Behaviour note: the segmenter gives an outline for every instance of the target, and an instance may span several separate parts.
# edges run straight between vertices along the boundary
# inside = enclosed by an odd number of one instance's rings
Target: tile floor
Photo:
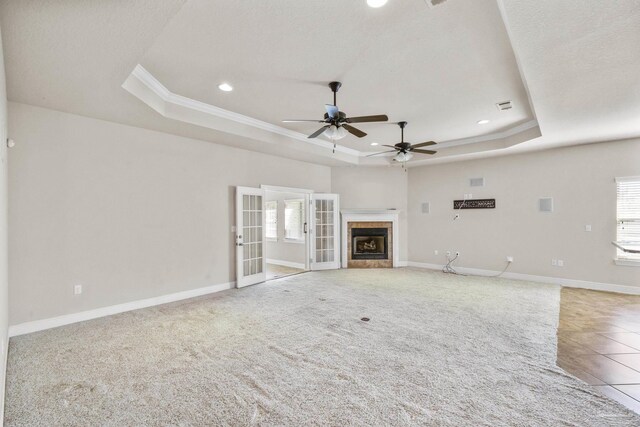
[[[640,296],[635,296],[568,288],[562,288],[558,337],[557,362],[560,367],[591,385],[602,393],[616,400],[640,414]]]

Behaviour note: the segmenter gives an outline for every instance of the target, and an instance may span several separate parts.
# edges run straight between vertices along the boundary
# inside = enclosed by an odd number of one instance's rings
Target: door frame
[[[304,194],[305,206],[305,218],[304,218],[306,226],[305,231],[305,245],[304,243],[305,251],[305,272],[311,270],[311,232],[310,234],[311,226],[311,197],[315,192],[314,190],[301,188],[277,186],[261,184],[260,187],[265,193],[268,191],[274,192],[293,193]],[[266,244],[265,240],[265,261],[267,257]]]

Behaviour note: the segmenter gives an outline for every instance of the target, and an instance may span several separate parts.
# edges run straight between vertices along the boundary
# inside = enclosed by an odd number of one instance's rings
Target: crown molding
[[[316,138],[310,139],[304,134],[267,122],[193,99],[172,92],[139,63],[122,85],[123,88],[146,104],[164,117],[250,138],[273,144],[284,141],[296,141],[320,148],[319,155],[334,158],[334,144],[327,140]],[[498,142],[538,127],[537,121],[533,120],[497,133],[442,142],[438,143],[438,150],[446,150],[450,148],[479,143]],[[366,158],[372,153],[337,145],[335,152],[341,156],[337,159],[348,164],[371,166],[388,166],[390,157]],[[449,156],[446,152],[436,158],[441,162],[446,162]],[[425,160],[411,162],[407,166],[417,166],[424,163]],[[452,153],[451,161],[457,161],[460,156]]]
[[[139,63],[121,87],[153,108],[165,117],[173,118],[168,107],[173,106],[219,118],[286,137],[286,138],[327,149],[327,156],[333,155],[334,143],[321,139],[310,139],[304,134],[276,125],[193,99],[172,92],[166,87]],[[363,152],[339,145],[334,150],[345,155],[353,157],[350,163],[357,163]],[[140,92],[139,87],[136,83],[140,83],[154,94],[158,99],[150,100]],[[163,108],[157,108],[150,104],[157,104],[159,100]],[[203,125],[200,119],[198,124]],[[265,141],[271,143],[275,141]]]
[[[471,144],[491,141],[508,138],[512,136],[534,128],[539,126],[537,120],[532,120],[500,132],[493,133],[491,134],[460,139],[443,142],[437,144],[438,149],[449,148]]]

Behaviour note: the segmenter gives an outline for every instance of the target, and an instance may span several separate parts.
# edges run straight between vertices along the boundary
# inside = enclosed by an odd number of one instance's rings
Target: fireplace
[[[355,227],[351,229],[351,260],[384,260],[388,259],[388,240],[389,228],[359,228]]]
[[[391,268],[399,266],[398,255],[399,242],[398,223],[399,211],[394,209],[342,209],[341,214],[341,268]]]
[[[348,268],[390,268],[394,266],[393,256],[395,251],[394,246],[394,236],[393,223],[389,221],[348,221],[346,224],[346,233],[345,237],[346,245],[346,262],[345,266]]]

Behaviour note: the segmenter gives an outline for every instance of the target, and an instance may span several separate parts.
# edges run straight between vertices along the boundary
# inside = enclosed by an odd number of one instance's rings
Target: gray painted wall
[[[10,325],[233,281],[235,277],[235,248],[231,227],[235,222],[234,186],[239,185],[257,187],[261,184],[304,188],[341,194],[341,208],[397,208],[400,212],[400,259],[442,265],[446,249],[463,253],[458,265],[500,271],[507,255],[516,257],[511,272],[640,286],[640,268],[614,266],[615,249],[609,244],[615,237],[615,176],[640,175],[640,140],[580,146],[512,156],[414,168],[407,172],[397,167],[330,168],[20,104],[9,103],[9,127],[17,145],[11,152],[9,175]],[[451,200],[472,192],[475,198],[496,197],[498,209],[461,212],[461,219],[454,221]],[[537,198],[545,196],[554,197],[556,211],[550,215],[537,213]],[[484,188],[469,188],[468,178],[483,176],[487,182]],[[423,201],[431,202],[431,214],[419,213]],[[0,265],[6,272],[6,248],[0,250]],[[563,268],[550,266],[552,257],[566,261]],[[83,284],[83,295],[73,296],[73,285]],[[0,307],[6,307],[6,295],[0,287]],[[593,232],[584,232],[584,225],[592,224]],[[6,274],[2,273],[0,286],[6,286]]]
[[[12,151],[9,174],[10,276],[10,325],[233,281],[235,277],[234,214],[235,185],[257,187],[261,184],[308,188],[320,192],[330,192],[330,168],[176,136],[15,103],[9,103],[9,125],[17,145]],[[83,295],[73,295],[73,286],[83,284]]]
[[[332,179],[331,184],[332,192],[340,194],[340,209],[388,209],[393,208],[399,210],[399,234],[400,240],[399,261],[407,261],[407,232],[408,228],[407,215],[407,203],[408,173],[398,165],[391,167],[332,167]]]
[[[617,250],[610,243],[616,238],[616,193],[615,176],[640,176],[640,139],[563,148],[524,154],[413,168],[409,169],[408,217],[411,230],[409,237],[409,261],[444,264],[444,251],[461,251],[458,266],[501,271],[506,264],[506,256],[514,256],[515,260],[509,271],[519,273],[624,285],[640,286],[640,267],[616,266],[613,261]],[[465,193],[472,193],[474,198],[496,198],[497,209],[459,211],[461,218],[454,221],[453,199],[462,199]],[[551,213],[538,213],[538,199],[542,197],[554,197],[555,212]],[[485,177],[485,187],[469,187],[468,178]],[[420,213],[422,202],[430,202],[431,214]],[[565,267],[551,266],[552,258],[564,260]],[[585,232],[585,225],[592,225],[592,232]]]
[[[3,420],[4,406],[4,388],[6,373],[6,360],[8,345],[8,234],[8,222],[7,218],[8,208],[8,181],[7,177],[8,171],[8,157],[7,146],[5,142],[7,137],[7,106],[4,59],[2,48],[2,41],[0,37],[0,360],[1,365],[0,374],[0,420]]]

